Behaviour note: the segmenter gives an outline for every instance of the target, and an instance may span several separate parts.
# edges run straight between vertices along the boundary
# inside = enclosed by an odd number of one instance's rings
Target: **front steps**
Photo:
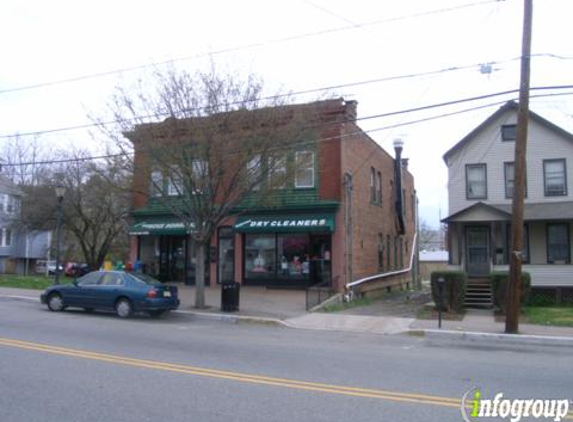
[[[490,280],[486,278],[469,278],[468,281],[466,295],[464,305],[466,308],[493,309],[493,299],[492,288]]]

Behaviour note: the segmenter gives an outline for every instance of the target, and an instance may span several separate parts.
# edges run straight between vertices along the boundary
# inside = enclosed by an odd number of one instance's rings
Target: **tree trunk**
[[[195,307],[199,309],[205,308],[205,242],[196,242],[196,256],[195,279]]]

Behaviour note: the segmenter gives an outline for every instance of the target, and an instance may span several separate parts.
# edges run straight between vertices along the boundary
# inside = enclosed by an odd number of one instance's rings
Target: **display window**
[[[294,278],[298,279],[305,278],[309,278],[310,268],[310,259],[309,250],[310,242],[309,235],[305,234],[291,234],[287,235],[278,235],[277,242],[278,255],[280,258],[280,270],[278,276],[282,278]]]
[[[245,242],[245,273],[246,277],[255,279],[276,277],[276,235],[272,234],[270,235],[246,235]]]

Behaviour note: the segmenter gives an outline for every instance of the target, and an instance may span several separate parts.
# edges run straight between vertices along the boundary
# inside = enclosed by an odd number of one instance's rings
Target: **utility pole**
[[[524,11],[521,68],[518,113],[516,132],[514,168],[514,185],[512,209],[512,250],[510,254],[510,278],[507,295],[507,310],[505,332],[509,334],[517,334],[519,321],[521,288],[522,261],[524,206],[525,187],[526,149],[528,129],[529,106],[530,70],[531,42],[532,34],[532,0],[524,0]]]

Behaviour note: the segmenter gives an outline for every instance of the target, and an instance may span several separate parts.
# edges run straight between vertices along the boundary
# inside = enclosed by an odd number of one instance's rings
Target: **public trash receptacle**
[[[240,284],[235,282],[230,283],[225,283],[221,285],[221,310],[225,312],[233,312],[239,310],[239,298]]]

